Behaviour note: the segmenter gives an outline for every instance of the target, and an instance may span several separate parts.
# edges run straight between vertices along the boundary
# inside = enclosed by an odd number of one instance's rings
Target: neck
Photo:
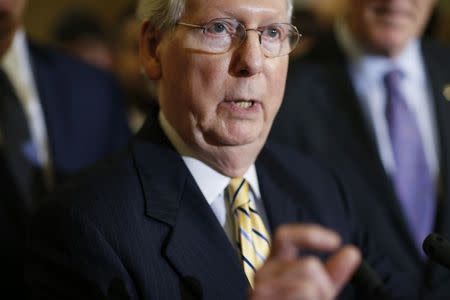
[[[182,138],[170,124],[161,112],[158,117],[162,129],[172,144],[180,155],[192,157],[203,162],[218,172],[229,177],[234,177],[243,176],[245,173],[255,161],[266,140],[268,133],[266,133],[256,141],[245,145],[235,145],[231,146],[223,145],[217,145],[207,142],[203,135],[199,134],[195,140],[186,140]]]
[[[263,145],[255,145],[236,146],[228,146],[211,147],[208,149],[199,149],[196,153],[196,158],[204,162],[217,171],[222,174],[229,177],[238,177],[243,176],[255,161]]]

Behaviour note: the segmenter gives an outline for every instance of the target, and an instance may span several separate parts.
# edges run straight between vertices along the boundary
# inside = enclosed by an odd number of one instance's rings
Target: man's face
[[[430,16],[435,0],[348,0],[349,4],[349,24],[357,39],[366,47],[368,51],[378,54],[390,56],[394,56],[400,52],[412,39],[420,36]]]
[[[25,6],[26,0],[0,0],[0,57],[4,54],[9,47],[13,36],[15,32],[21,21],[21,19]]]
[[[282,101],[288,64],[288,56],[268,58],[262,53],[258,33],[254,31],[248,31],[246,39],[241,46],[222,54],[214,54],[198,51],[189,46],[189,41],[193,35],[198,35],[202,31],[178,25],[172,33],[166,33],[156,50],[159,63],[158,76],[149,76],[159,80],[159,96],[160,106],[169,122],[189,146],[201,152],[214,152],[217,148],[232,147],[248,147],[258,150],[264,144],[274,118]],[[248,28],[254,28],[278,22],[288,22],[286,1],[274,0],[187,0],[186,11],[180,21],[193,24],[203,24],[215,18],[235,18]]]

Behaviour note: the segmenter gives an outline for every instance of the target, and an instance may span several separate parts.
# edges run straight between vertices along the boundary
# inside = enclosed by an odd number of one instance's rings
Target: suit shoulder
[[[317,161],[284,145],[270,144],[262,151],[261,157],[257,161],[258,176],[262,176],[264,182],[271,181],[273,185],[278,187],[283,190],[284,196],[292,200],[296,207],[303,211],[303,217],[308,218],[301,221],[323,224],[325,227],[335,228],[347,240],[353,240],[354,228],[349,227],[354,220],[354,215],[349,192],[341,177]]]
[[[52,98],[52,101],[64,101],[64,105],[70,106],[68,112],[75,115],[79,113],[79,109],[83,108],[83,114],[98,118],[98,111],[109,111],[114,113],[104,113],[102,117],[107,119],[111,116],[118,116],[120,120],[117,126],[125,126],[126,120],[123,110],[122,98],[123,94],[117,79],[112,74],[89,65],[65,54],[48,47],[43,47],[30,42],[30,55],[38,87],[42,94],[59,94],[59,97]],[[84,107],[90,107],[92,110],[85,110]]]
[[[301,57],[291,60],[289,64],[289,68],[286,86],[286,90],[297,90],[306,89],[308,90],[315,87],[320,87],[324,81],[334,80],[333,76],[336,74],[345,74],[347,69],[347,60],[341,49],[339,49],[337,45],[326,46],[332,42],[320,41],[319,44],[312,48],[308,53]],[[324,47],[326,51],[327,54],[324,54]]]
[[[430,71],[438,73],[446,77],[446,78],[450,78],[450,47],[439,42],[432,40],[427,39],[422,41],[422,46],[423,54],[425,61],[425,63],[428,67]]]
[[[317,160],[307,154],[301,152],[294,148],[287,145],[274,142],[269,142],[262,153],[263,160],[267,163],[274,164],[278,164],[278,170],[282,169],[287,172],[286,176],[301,177],[302,181],[311,183],[322,182],[323,184],[328,183],[332,185],[336,185],[336,177],[332,170]]]
[[[44,205],[37,216],[38,219],[44,219],[38,215],[58,214],[63,215],[78,213],[87,215],[91,214],[95,215],[103,210],[108,211],[119,205],[122,200],[130,199],[132,192],[137,189],[129,187],[135,187],[138,183],[137,173],[135,172],[133,159],[129,148],[119,152],[107,159],[99,162],[90,168],[83,171],[64,184],[58,187],[51,195],[48,199],[46,205]]]
[[[30,53],[33,62],[37,68],[46,68],[53,69],[61,74],[70,78],[81,78],[84,82],[88,82],[88,80],[92,80],[97,84],[103,81],[109,83],[117,84],[116,80],[112,74],[90,65],[84,62],[79,59],[66,54],[51,47],[40,45],[30,40],[29,45]]]
[[[424,55],[427,56],[431,56],[436,55],[438,56],[445,61],[450,62],[450,56],[448,55],[450,52],[450,46],[446,44],[440,42],[436,40],[430,39],[426,39],[422,40],[422,47],[424,51]]]

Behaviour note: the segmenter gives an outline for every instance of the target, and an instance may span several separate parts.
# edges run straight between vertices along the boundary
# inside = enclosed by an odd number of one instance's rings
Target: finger
[[[255,282],[267,280],[271,280],[274,278],[282,280],[282,281],[289,280],[292,278],[297,279],[303,277],[307,277],[314,276],[321,273],[328,277],[328,273],[320,259],[314,256],[307,256],[292,260],[270,260],[256,273],[255,278]]]
[[[337,249],[340,244],[340,237],[334,232],[318,225],[306,224],[293,224],[289,225],[282,225],[276,232],[273,239],[273,243],[271,251],[271,257],[281,259],[294,259],[298,256],[298,251],[302,249],[322,251],[332,251]]]
[[[330,299],[336,294],[336,290],[335,286],[323,264],[317,257],[310,256],[288,261],[284,260],[273,260],[257,272],[255,278],[255,288],[258,292],[258,296],[270,297],[270,295],[279,295],[283,289],[289,286],[294,287],[298,285],[307,289],[306,293],[314,292],[315,295],[320,295],[319,299]]]
[[[329,299],[333,299],[335,294],[334,290],[336,289],[331,284],[327,289],[316,282],[317,280],[310,278],[304,278],[301,280],[291,280],[285,281],[277,279],[271,282],[265,286],[265,289],[259,289],[257,288],[251,291],[251,299],[266,300],[273,300],[274,299],[281,300],[322,299],[320,300]]]
[[[274,285],[273,283],[266,283],[268,284],[263,284],[255,285],[255,288],[249,290],[249,300],[270,300],[277,299],[277,289]]]
[[[335,286],[338,293],[342,288],[350,279],[360,264],[362,259],[360,251],[356,247],[352,246],[345,246],[336,253],[325,262],[325,267],[328,272],[331,279]]]

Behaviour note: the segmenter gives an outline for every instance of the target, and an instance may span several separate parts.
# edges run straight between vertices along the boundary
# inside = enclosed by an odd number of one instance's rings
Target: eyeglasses
[[[301,36],[296,27],[288,23],[274,23],[269,25],[256,28],[246,28],[243,24],[232,18],[218,18],[210,21],[203,25],[199,25],[180,22],[176,24],[189,27],[196,29],[201,29],[200,34],[194,36],[189,40],[190,46],[202,51],[216,54],[225,53],[233,48],[238,47],[244,42],[248,31],[256,31],[259,35],[259,41],[264,53],[265,57],[277,57],[286,55],[295,49]]]

